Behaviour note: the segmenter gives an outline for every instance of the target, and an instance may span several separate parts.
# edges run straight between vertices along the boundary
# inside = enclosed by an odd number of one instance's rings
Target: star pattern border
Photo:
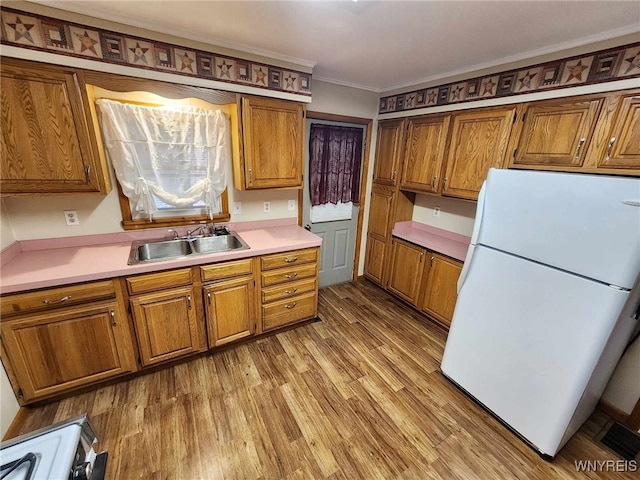
[[[291,93],[311,97],[311,73],[297,71],[263,63],[188,47],[125,34],[55,18],[13,8],[4,7],[0,9],[2,37],[0,43],[30,50],[38,50],[57,55],[71,56],[104,63],[124,65],[132,68],[158,71],[234,84],[248,85],[257,88]],[[77,48],[69,42],[69,49],[56,48],[47,44],[44,29],[45,25],[58,25],[68,31],[72,28],[98,33],[98,42],[93,39],[79,42]],[[255,77],[250,73],[248,79],[241,80],[235,75],[220,75],[220,70],[216,68],[215,62],[211,61],[208,69],[204,69],[200,58],[214,59],[225,60],[225,65],[247,65],[248,72],[260,71],[261,75]],[[147,63],[134,62],[128,53],[132,41],[134,46],[137,42],[151,45],[145,56]],[[172,67],[158,65],[153,52],[167,48],[171,52],[179,52],[184,56],[168,59]],[[107,40],[120,40],[121,56],[107,54],[102,48]],[[20,33],[9,24],[16,24],[15,16],[20,17]],[[295,82],[275,81],[271,79],[295,78]],[[31,35],[37,28],[38,34]],[[33,22],[24,18],[38,20]]]

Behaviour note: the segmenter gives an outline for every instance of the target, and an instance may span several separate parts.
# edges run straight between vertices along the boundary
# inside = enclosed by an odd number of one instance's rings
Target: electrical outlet
[[[296,200],[288,200],[288,210],[290,211],[294,211],[296,208]]]
[[[241,215],[242,213],[242,203],[240,202],[234,202],[233,205],[233,214]]]
[[[65,221],[67,226],[75,226],[80,225],[79,219],[77,213],[77,211],[73,210],[69,210],[71,211],[64,211]]]
[[[440,216],[440,207],[435,207],[433,210],[433,215],[436,217]]]
[[[268,201],[266,202],[264,202],[264,212],[270,212],[270,202]]]

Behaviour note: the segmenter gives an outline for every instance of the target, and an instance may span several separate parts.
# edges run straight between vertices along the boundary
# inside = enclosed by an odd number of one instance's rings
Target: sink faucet
[[[169,229],[168,232],[172,232],[173,238],[173,240],[177,240],[179,237],[178,232],[174,229]]]
[[[194,233],[198,234],[199,235],[204,236],[204,226],[201,226],[193,230],[187,230],[186,235],[187,233],[187,238],[191,238]],[[197,233],[198,231],[199,233],[199,234]]]

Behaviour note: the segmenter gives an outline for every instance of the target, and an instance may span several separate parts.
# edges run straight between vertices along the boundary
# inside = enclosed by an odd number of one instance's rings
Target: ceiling
[[[53,1],[36,2],[63,9],[213,44],[314,65],[313,74],[315,78],[377,91],[384,91],[555,51],[640,31],[640,1],[375,1],[121,1]]]

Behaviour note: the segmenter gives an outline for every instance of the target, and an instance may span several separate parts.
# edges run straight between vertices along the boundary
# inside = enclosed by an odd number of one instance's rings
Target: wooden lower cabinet
[[[132,314],[137,333],[138,343],[142,363],[145,367],[206,350],[206,340],[196,314],[194,287],[181,287],[158,292],[135,296],[130,298]]]
[[[392,244],[391,268],[387,285],[388,290],[407,301],[413,305],[417,305],[420,288],[424,267],[423,261],[426,250],[423,248],[400,239],[394,238]]]
[[[420,304],[420,309],[436,319],[448,327],[451,323],[457,298],[457,282],[463,266],[462,262],[432,252],[428,266],[428,272],[422,290],[422,300]]]
[[[137,370],[133,340],[126,313],[117,301],[111,300],[72,307],[55,309],[49,312],[27,315],[15,319],[3,320],[1,326],[3,349],[8,361],[15,380],[14,387],[21,404],[27,403],[90,384],[102,381]]]
[[[261,331],[267,331],[297,322],[315,317],[317,313],[318,297],[318,268],[319,248],[292,251],[285,254],[276,254],[263,256],[261,260],[262,269],[261,276],[261,297],[262,301],[261,310]]]
[[[218,346],[238,340],[251,335],[255,332],[256,323],[255,302],[255,282],[253,276],[227,280],[204,286],[205,304],[209,347]]]

